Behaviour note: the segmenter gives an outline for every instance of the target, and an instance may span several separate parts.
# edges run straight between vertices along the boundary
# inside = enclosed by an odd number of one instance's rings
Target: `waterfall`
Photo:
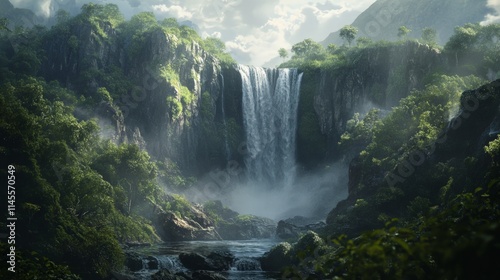
[[[247,154],[245,160],[246,169],[249,180],[270,186],[289,186],[295,178],[295,159],[297,116],[297,111],[299,99],[299,92],[302,75],[295,69],[267,69],[240,65],[238,69],[242,78],[243,102],[243,118],[247,144]]]
[[[225,112],[225,105],[224,96],[225,86],[224,77],[221,73],[221,107],[223,126],[223,134],[225,147],[226,161],[229,162],[231,155],[228,140],[228,135],[226,119]]]

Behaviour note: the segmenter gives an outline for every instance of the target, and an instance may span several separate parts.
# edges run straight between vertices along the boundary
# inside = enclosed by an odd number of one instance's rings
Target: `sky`
[[[22,8],[29,8],[39,15],[48,17],[60,8],[77,11],[83,3],[91,2],[104,4],[109,3],[117,4],[124,15],[128,18],[141,11],[153,11],[159,19],[170,17],[177,18],[179,22],[190,21],[197,25],[200,33],[204,37],[211,36],[218,37],[226,43],[227,49],[239,63],[261,66],[278,56],[278,48],[284,48],[290,50],[292,45],[308,38],[318,41],[324,40],[329,34],[352,22],[363,11],[376,1],[373,0],[279,0],[142,0],[10,0],[15,7]]]

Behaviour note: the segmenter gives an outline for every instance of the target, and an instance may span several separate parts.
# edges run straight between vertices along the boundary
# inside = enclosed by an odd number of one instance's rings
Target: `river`
[[[155,273],[160,269],[168,269],[175,272],[182,271],[187,271],[180,262],[178,255],[183,252],[188,253],[193,252],[207,255],[211,252],[218,251],[229,251],[235,256],[236,260],[230,271],[218,272],[231,280],[253,280],[280,279],[279,273],[265,272],[260,269],[260,265],[257,259],[279,242],[277,240],[267,239],[265,240],[222,241],[193,241],[171,242],[155,245],[148,247],[134,248],[133,251],[144,257],[143,264],[143,269],[132,274],[139,279],[150,279],[151,275]],[[158,269],[149,269],[147,262],[149,255],[158,261]]]

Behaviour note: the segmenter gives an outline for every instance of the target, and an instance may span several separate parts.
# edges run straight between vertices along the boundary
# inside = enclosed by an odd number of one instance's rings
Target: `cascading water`
[[[225,86],[224,77],[221,73],[221,109],[222,115],[224,140],[226,157],[226,161],[229,162],[231,156],[228,139],[228,135],[226,119],[225,112],[225,105],[224,96]]]
[[[297,112],[300,86],[302,75],[295,69],[267,69],[256,67],[239,65],[239,71],[242,77],[243,101],[243,115],[247,146],[247,154],[245,161],[248,179],[266,186],[288,186],[292,184],[295,177],[295,155],[297,119]]]

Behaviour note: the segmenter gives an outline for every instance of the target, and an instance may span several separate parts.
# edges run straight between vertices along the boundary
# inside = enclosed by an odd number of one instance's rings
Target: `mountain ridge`
[[[420,38],[422,29],[428,27],[435,29],[437,33],[439,44],[444,44],[453,33],[455,27],[469,23],[480,22],[485,19],[486,15],[495,11],[487,6],[487,0],[466,0],[456,1],[446,0],[442,1],[428,0],[421,1],[399,0],[378,0],[357,17],[352,25],[359,29],[358,37],[365,37],[374,41],[385,40],[397,40],[398,27],[405,26],[411,30],[407,37],[412,38]],[[321,43],[325,46],[329,44],[342,44],[343,42],[339,35],[340,31],[331,32]]]

